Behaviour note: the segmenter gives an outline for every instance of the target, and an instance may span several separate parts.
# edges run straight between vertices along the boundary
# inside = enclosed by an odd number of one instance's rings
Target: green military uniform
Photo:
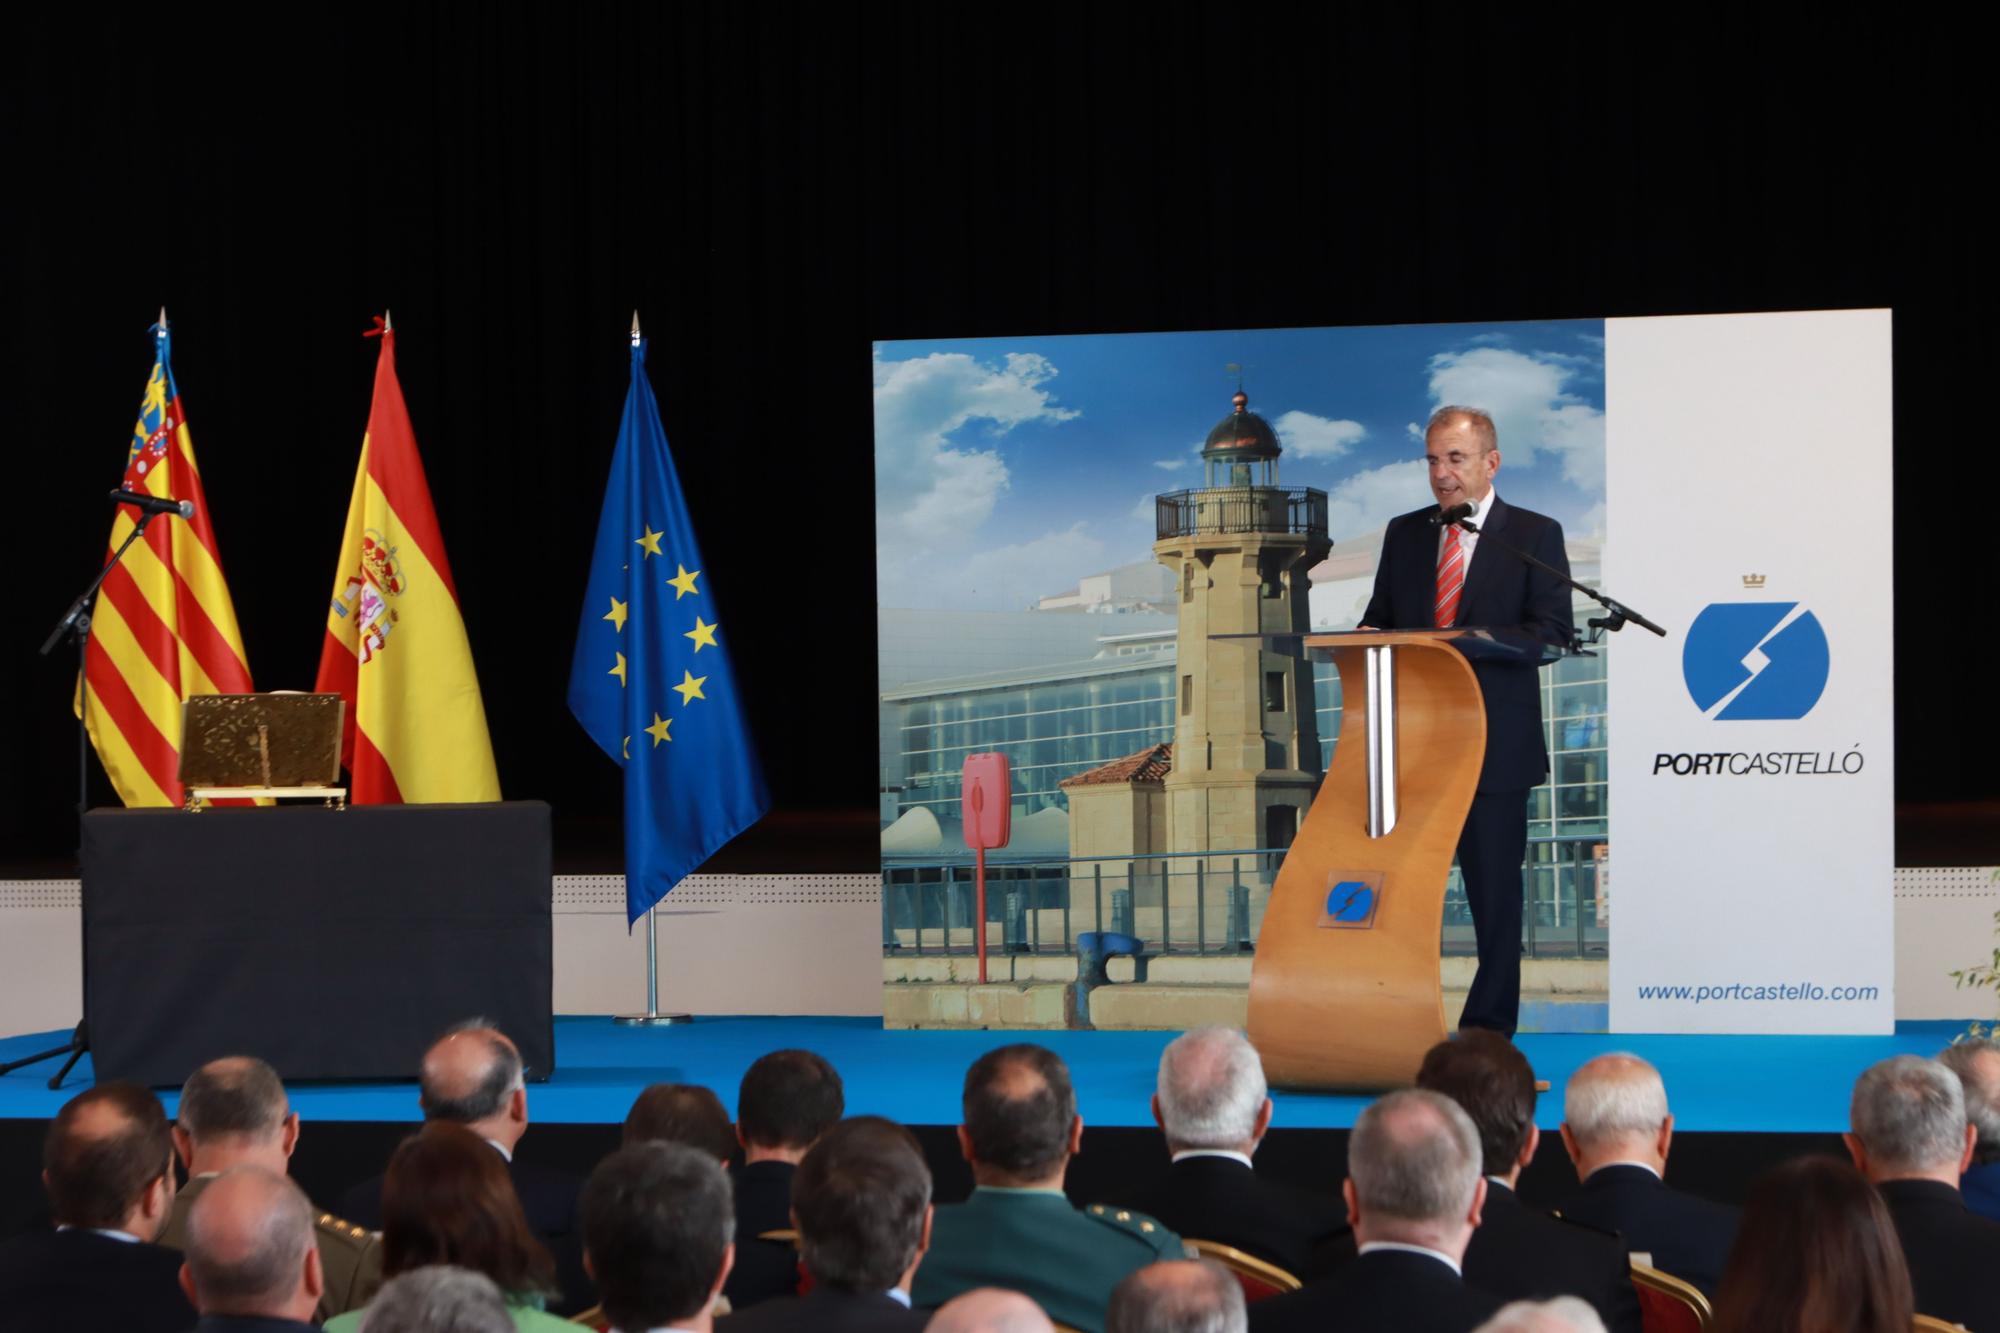
[[[1185,1257],[1181,1239],[1159,1221],[1139,1213],[1098,1205],[1079,1211],[1057,1190],[978,1187],[966,1203],[936,1208],[931,1245],[916,1272],[912,1296],[917,1307],[934,1307],[967,1290],[989,1285],[1016,1290],[1036,1300],[1053,1321],[1090,1333],[1102,1333],[1111,1291],[1126,1275],[1155,1261]]]
[[[315,1230],[325,1284],[312,1322],[321,1323],[335,1315],[364,1306],[383,1283],[382,1252],[379,1236],[325,1212],[315,1216]],[[157,1243],[176,1249],[184,1249],[188,1214],[193,1203],[214,1175],[204,1174],[192,1178],[177,1194]]]

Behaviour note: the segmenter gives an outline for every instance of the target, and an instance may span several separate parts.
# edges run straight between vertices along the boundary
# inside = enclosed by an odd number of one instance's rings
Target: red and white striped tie
[[[1437,570],[1434,624],[1440,628],[1452,627],[1457,616],[1464,578],[1465,558],[1459,529],[1455,525],[1445,529]]]

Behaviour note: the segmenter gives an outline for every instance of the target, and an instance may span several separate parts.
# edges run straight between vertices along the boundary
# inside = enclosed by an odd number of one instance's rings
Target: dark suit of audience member
[[[930,1321],[929,1311],[917,1311],[882,1292],[863,1293],[816,1286],[804,1295],[765,1300],[754,1308],[729,1315],[723,1323],[726,1333],[811,1333],[822,1329],[830,1333],[920,1333]]]
[[[1967,1208],[1956,1185],[1976,1150],[1976,1129],[1969,1121],[1961,1077],[1940,1062],[1906,1054],[1877,1063],[1862,1074],[1855,1084],[1850,1107],[1850,1131],[1842,1137],[1855,1164],[1884,1199],[1901,1242],[1918,1312],[1975,1330],[2000,1329],[2000,1224],[1980,1217]]]
[[[425,1118],[463,1125],[490,1143],[503,1158],[530,1229],[555,1260],[559,1295],[548,1301],[551,1312],[572,1314],[594,1304],[595,1294],[582,1264],[576,1212],[581,1181],[567,1173],[517,1160],[518,1145],[529,1124],[523,1069],[517,1048],[504,1034],[475,1022],[446,1032],[424,1055],[420,1073],[420,1102]],[[372,1230],[382,1229],[381,1175],[350,1188],[341,1198],[338,1213],[353,1224]]]
[[[12,1333],[65,1333],[102,1329],[130,1333],[185,1333],[197,1316],[179,1285],[180,1252],[154,1244],[174,1200],[173,1149],[163,1108],[152,1092],[123,1083],[105,1083],[84,1091],[61,1108],[44,1139],[43,1167],[51,1214],[62,1230],[39,1230],[0,1244],[0,1326]]]
[[[1339,1255],[1352,1252],[1351,1235],[1338,1200],[1258,1175],[1250,1165],[1225,1156],[1203,1153],[1180,1156],[1157,1182],[1134,1193],[1130,1206],[1155,1218],[1182,1236],[1225,1243],[1305,1279],[1330,1271]]]
[[[1332,1276],[1294,1292],[1257,1302],[1248,1307],[1251,1333],[1470,1333],[1501,1307],[1501,1300],[1469,1285],[1443,1261],[1433,1256],[1398,1250],[1375,1250],[1350,1260]]]
[[[1522,1203],[1512,1186],[1540,1142],[1534,1119],[1536,1095],[1534,1074],[1525,1057],[1505,1036],[1473,1027],[1427,1051],[1417,1077],[1418,1086],[1444,1095],[1462,1107],[1477,1127],[1489,1186],[1484,1215],[1466,1250],[1463,1269],[1468,1283],[1509,1300],[1575,1295],[1593,1304],[1611,1333],[1638,1333],[1642,1321],[1623,1240],[1558,1218]]]
[[[736,1262],[723,1290],[738,1313],[767,1300],[794,1294],[800,1285],[798,1252],[788,1243],[759,1239],[766,1232],[792,1229],[792,1191],[796,1166],[819,1138],[843,1118],[844,1088],[837,1070],[815,1052],[789,1048],[763,1055],[747,1069],[740,1084],[734,1138],[743,1150],[744,1162],[733,1171],[736,1215]]]
[[[1621,1236],[1628,1250],[1644,1254],[1650,1266],[1692,1283],[1713,1299],[1737,1231],[1738,1210],[1672,1188],[1645,1167],[1633,1163],[1607,1166],[1591,1174],[1580,1191],[1563,1200],[1557,1210],[1563,1218]]]

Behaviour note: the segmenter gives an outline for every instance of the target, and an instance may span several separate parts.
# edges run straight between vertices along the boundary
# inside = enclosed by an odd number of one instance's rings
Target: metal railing
[[[1275,849],[1242,849],[1195,853],[1070,859],[987,859],[987,921],[989,949],[1022,954],[1068,955],[1080,933],[1107,928],[1138,936],[1156,954],[1246,954],[1252,951],[1284,851]],[[1602,957],[1607,931],[1600,923],[1595,846],[1606,841],[1600,836],[1531,838],[1524,874],[1523,951],[1534,957]],[[950,955],[974,953],[974,868],[970,861],[896,861],[882,867],[884,954]],[[1472,922],[1456,867],[1447,880],[1442,951],[1454,955],[1474,952]]]
[[[1325,536],[1328,528],[1327,493],[1313,488],[1252,487],[1195,488],[1156,496],[1156,537],[1160,539],[1207,533],[1280,532]]]

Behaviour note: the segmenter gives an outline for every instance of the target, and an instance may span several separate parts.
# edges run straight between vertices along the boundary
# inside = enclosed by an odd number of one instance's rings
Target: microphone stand
[[[39,656],[49,656],[66,636],[74,642],[77,657],[79,690],[84,688],[87,669],[87,654],[94,604],[98,591],[127,550],[141,537],[155,513],[141,509],[133,530],[81,594],[70,605],[39,649]],[[46,1086],[55,1091],[89,1047],[87,1016],[78,1022],[68,1043],[0,1065],[0,1077],[21,1067],[66,1054],[67,1058]],[[81,821],[88,807],[88,730],[80,707],[77,722],[79,848],[81,844]]]
[[[1590,618],[1586,624],[1600,632],[1591,642],[1599,642],[1603,632],[1616,632],[1629,622],[1636,624],[1661,637],[1667,637],[1665,630],[1635,610],[1576,580],[1565,572],[1531,554],[1501,539],[1481,533],[1480,527],[1462,516],[1453,525],[1479,536],[1483,542],[1490,541],[1524,563],[1550,575],[1572,590],[1582,593],[1596,602],[1606,610],[1606,616]],[[1572,648],[1578,647],[1572,630]]]

